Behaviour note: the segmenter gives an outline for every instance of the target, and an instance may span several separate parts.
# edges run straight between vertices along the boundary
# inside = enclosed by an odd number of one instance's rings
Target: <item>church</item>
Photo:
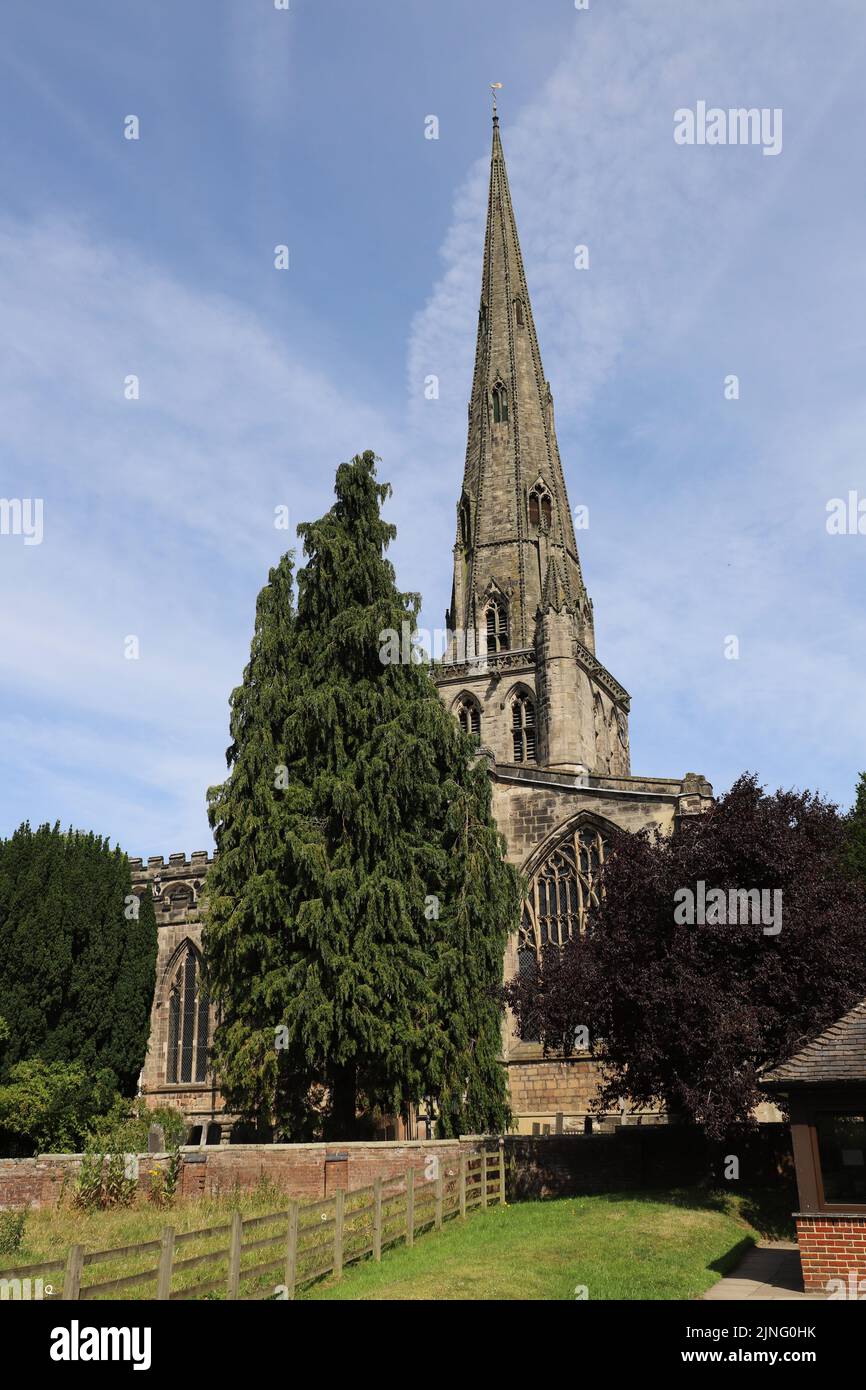
[[[529,883],[518,933],[511,939],[504,964],[505,978],[534,967],[540,949],[580,934],[599,893],[599,878],[611,830],[657,827],[670,834],[682,817],[699,814],[712,804],[712,788],[703,776],[649,777],[631,772],[628,720],[631,697],[596,655],[593,605],[584,582],[556,436],[552,393],[544,372],[509,188],[498,118],[495,112],[475,358],[462,486],[457,500],[452,593],[445,625],[454,638],[432,673],[441,698],[486,758],[492,783],[493,811],[511,860]],[[207,1054],[214,1021],[202,984],[200,901],[210,858],[203,852],[131,861],[135,892],[152,889],[159,928],[157,979],[149,1046],[140,1086],[150,1105],[175,1105],[188,1116],[191,1142],[226,1143],[230,1124]],[[595,1065],[587,1054],[559,1060],[543,1057],[540,1044],[518,1039],[506,1018],[502,1039],[515,1127],[522,1133],[583,1129],[596,1091]],[[414,1137],[418,1120],[411,1118],[408,1137]]]

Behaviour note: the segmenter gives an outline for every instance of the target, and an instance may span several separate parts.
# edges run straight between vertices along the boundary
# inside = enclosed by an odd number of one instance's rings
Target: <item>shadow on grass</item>
[[[731,1194],[720,1190],[695,1187],[691,1188],[661,1189],[646,1188],[604,1192],[591,1192],[570,1194],[569,1200],[591,1199],[595,1202],[619,1206],[624,1203],[641,1203],[672,1206],[681,1209],[704,1210],[722,1213],[730,1212],[732,1208]]]
[[[792,1213],[796,1209],[797,1193],[783,1182],[774,1187],[740,1191],[732,1184],[731,1188],[689,1187],[670,1189],[647,1188],[600,1193],[592,1192],[570,1194],[570,1200],[591,1199],[598,1203],[616,1205],[629,1202],[667,1205],[682,1209],[701,1210],[726,1214],[737,1214],[755,1230],[761,1238],[771,1240],[796,1240],[796,1233]],[[551,1198],[538,1198],[531,1201],[549,1201]]]
[[[792,1214],[796,1207],[796,1194],[785,1186],[778,1188],[745,1192],[741,1200],[740,1210],[744,1219],[757,1230],[763,1238],[778,1240],[796,1240],[796,1229]]]
[[[755,1248],[756,1243],[753,1237],[749,1236],[742,1239],[728,1251],[716,1260],[707,1265],[707,1269],[718,1273],[724,1277],[728,1275],[737,1267],[748,1252]]]
[[[643,1188],[639,1190],[623,1190],[619,1192],[575,1194],[610,1203],[635,1202],[658,1203],[677,1207],[722,1212],[736,1211],[766,1239],[796,1239],[792,1213],[796,1208],[797,1194],[783,1183],[771,1188],[739,1190],[732,1184],[730,1188],[707,1187],[690,1187],[670,1189]]]

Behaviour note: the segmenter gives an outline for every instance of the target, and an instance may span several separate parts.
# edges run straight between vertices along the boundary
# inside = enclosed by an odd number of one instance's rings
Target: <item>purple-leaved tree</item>
[[[516,980],[505,991],[522,1036],[540,1039],[549,1053],[572,1053],[577,1029],[585,1026],[604,1075],[598,1108],[613,1109],[621,1098],[639,1107],[661,1102],[673,1115],[702,1124],[711,1138],[721,1138],[732,1125],[750,1121],[752,1109],[763,1097],[756,1084],[762,1070],[782,1060],[866,995],[866,881],[845,860],[846,823],[835,806],[808,792],[765,793],[753,775],[743,775],[708,813],[685,820],[675,835],[618,834],[604,872],[604,897],[583,938],[546,952],[535,979]],[[765,890],[763,898],[744,899],[739,890]],[[752,921],[760,902],[764,916]]]

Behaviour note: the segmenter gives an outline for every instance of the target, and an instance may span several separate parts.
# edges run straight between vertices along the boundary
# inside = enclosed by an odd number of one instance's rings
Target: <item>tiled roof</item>
[[[762,1077],[762,1084],[773,1086],[841,1082],[857,1082],[866,1084],[866,999],[807,1044],[789,1059]]]

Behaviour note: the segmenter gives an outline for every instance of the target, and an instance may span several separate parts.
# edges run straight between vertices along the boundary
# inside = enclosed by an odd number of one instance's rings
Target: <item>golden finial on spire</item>
[[[495,120],[497,117],[497,107],[496,94],[497,90],[501,90],[504,85],[500,82],[495,82],[490,84],[493,97],[493,116]]]

